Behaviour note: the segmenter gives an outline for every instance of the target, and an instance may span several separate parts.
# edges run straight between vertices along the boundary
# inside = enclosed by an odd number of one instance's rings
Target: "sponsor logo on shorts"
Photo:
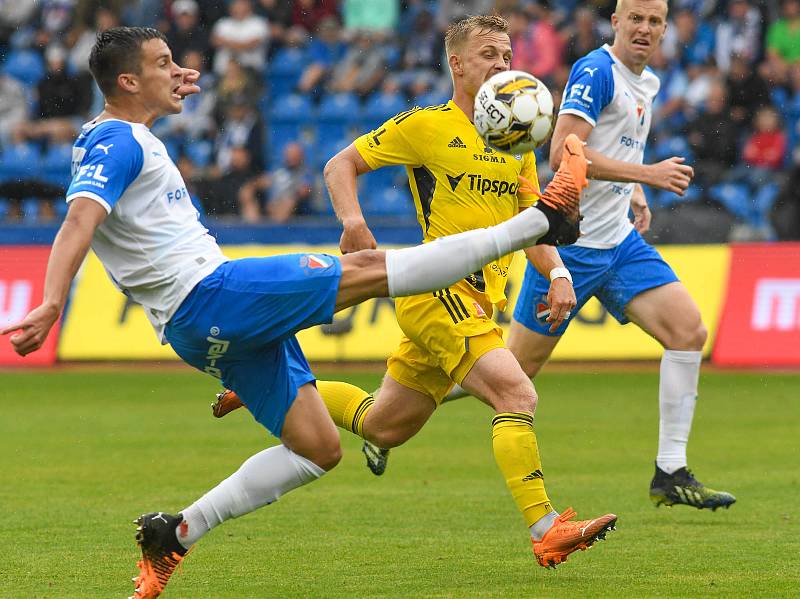
[[[221,380],[222,376],[222,370],[217,366],[217,362],[226,354],[230,346],[230,341],[217,338],[213,336],[208,336],[207,340],[209,344],[206,357],[206,364],[203,371]],[[219,335],[219,327],[212,327],[211,332]]]
[[[536,303],[535,312],[535,316],[537,320],[541,325],[546,326],[548,324],[546,320],[550,314],[550,307],[547,301],[547,296],[542,294],[540,301]]]

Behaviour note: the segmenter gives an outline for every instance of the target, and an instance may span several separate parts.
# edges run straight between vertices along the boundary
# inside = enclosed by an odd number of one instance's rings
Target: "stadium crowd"
[[[452,90],[444,56],[442,31],[449,22],[463,15],[496,12],[509,18],[514,54],[512,67],[530,72],[546,82],[558,103],[573,61],[611,38],[610,18],[615,1],[485,0],[17,0],[0,4],[0,222],[35,222],[58,220],[67,208],[62,200],[70,178],[71,144],[83,123],[101,110],[102,97],[88,73],[88,54],[97,32],[119,24],[151,26],[166,32],[176,63],[202,71],[202,94],[186,98],[183,113],[160,120],[153,128],[182,172],[198,208],[210,217],[251,222],[280,222],[303,217],[334,218],[320,178],[324,161],[359,135],[411,106],[445,103]],[[800,237],[800,0],[678,0],[670,3],[670,26],[652,66],[662,80],[645,161],[682,155],[695,167],[696,177],[686,196],[648,190],[657,241],[713,241]],[[402,168],[384,168],[359,178],[366,217],[409,222],[415,214]],[[544,147],[539,156],[542,181],[550,176]]]

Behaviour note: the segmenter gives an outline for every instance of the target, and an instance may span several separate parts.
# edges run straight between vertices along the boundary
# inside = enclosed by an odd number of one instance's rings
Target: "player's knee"
[[[506,385],[496,391],[491,398],[487,398],[496,411],[501,412],[527,412],[534,413],[538,402],[538,396],[533,385],[527,379],[514,384]]]
[[[311,453],[311,456],[306,456],[309,460],[313,462],[321,468],[326,471],[333,469],[342,459],[342,449],[338,438],[332,438],[330,439],[321,440]]]
[[[672,338],[669,349],[696,351],[702,350],[708,337],[708,331],[699,315],[698,318],[673,332]]]

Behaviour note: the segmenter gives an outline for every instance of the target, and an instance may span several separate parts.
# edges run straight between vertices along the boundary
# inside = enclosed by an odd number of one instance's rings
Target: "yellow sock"
[[[317,381],[317,388],[327,408],[332,419],[336,425],[357,435],[363,437],[363,423],[366,415],[374,402],[373,395],[356,386],[347,383],[336,381]]]
[[[545,489],[537,441],[533,428],[533,417],[527,413],[513,413],[499,413],[492,419],[492,439],[494,456],[509,489],[519,509],[522,513],[529,527],[553,509]]]

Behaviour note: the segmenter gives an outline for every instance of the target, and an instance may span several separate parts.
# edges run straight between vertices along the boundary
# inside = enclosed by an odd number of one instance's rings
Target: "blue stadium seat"
[[[406,181],[405,168],[401,166],[393,166],[391,167],[384,167],[374,170],[368,172],[361,177],[359,179],[363,186],[364,193],[372,193],[384,189],[394,187],[402,187]]]
[[[357,95],[346,93],[330,94],[324,97],[320,104],[317,115],[317,129],[319,139],[329,140],[352,135],[354,131],[360,129],[360,119],[361,107]]]
[[[274,97],[291,93],[296,86],[307,64],[307,53],[304,49],[287,47],[277,51],[270,61],[266,74],[266,80],[270,88],[270,96]]]
[[[314,110],[309,98],[307,96],[296,94],[289,94],[287,95],[279,96],[272,99],[269,104],[269,116],[270,126],[276,123],[296,123],[307,122],[313,119],[314,115]]]
[[[340,151],[349,145],[354,140],[346,137],[340,137],[329,139],[318,139],[314,147],[313,164],[320,168],[324,166],[327,161]]]
[[[412,105],[421,107],[444,104],[450,100],[451,96],[445,93],[437,91],[432,91],[417,97],[413,100]]]
[[[403,188],[397,187],[389,187],[382,190],[377,190],[373,193],[365,194],[362,200],[362,206],[366,214],[374,216],[383,216],[401,218],[413,218],[415,213],[414,205],[409,192]]]
[[[29,86],[34,86],[45,76],[45,66],[44,61],[40,53],[34,50],[22,49],[18,49],[10,51],[2,68],[5,73]]]
[[[70,185],[71,177],[72,146],[69,144],[58,144],[50,147],[44,154],[41,161],[42,171],[42,178],[46,181],[58,185],[62,185],[65,189]]]
[[[752,203],[750,192],[745,184],[737,183],[722,183],[711,187],[709,191],[710,197],[723,205],[730,213],[742,220],[747,220],[751,212]]]
[[[188,143],[185,147],[184,153],[192,162],[195,166],[203,168],[209,165],[213,158],[213,142],[206,140],[199,140]]]
[[[39,212],[41,203],[38,199],[32,198],[26,198],[22,200],[21,206],[22,218],[23,223],[29,224],[34,223],[39,220]]]
[[[409,108],[409,105],[402,95],[398,94],[384,93],[380,92],[372,95],[368,100],[362,113],[362,122],[365,130],[369,129],[373,129],[393,116]]]
[[[32,144],[14,144],[6,147],[0,155],[0,180],[19,179],[38,177],[40,174],[40,153],[36,146]]]
[[[658,142],[654,149],[654,157],[656,161],[665,160],[674,156],[680,156],[685,157],[688,162],[691,162],[693,155],[690,147],[685,137],[676,135],[668,137]]]
[[[278,50],[272,57],[269,62],[268,73],[271,78],[274,75],[284,76],[297,74],[298,78],[306,66],[308,61],[306,48],[289,47],[285,47]]]

